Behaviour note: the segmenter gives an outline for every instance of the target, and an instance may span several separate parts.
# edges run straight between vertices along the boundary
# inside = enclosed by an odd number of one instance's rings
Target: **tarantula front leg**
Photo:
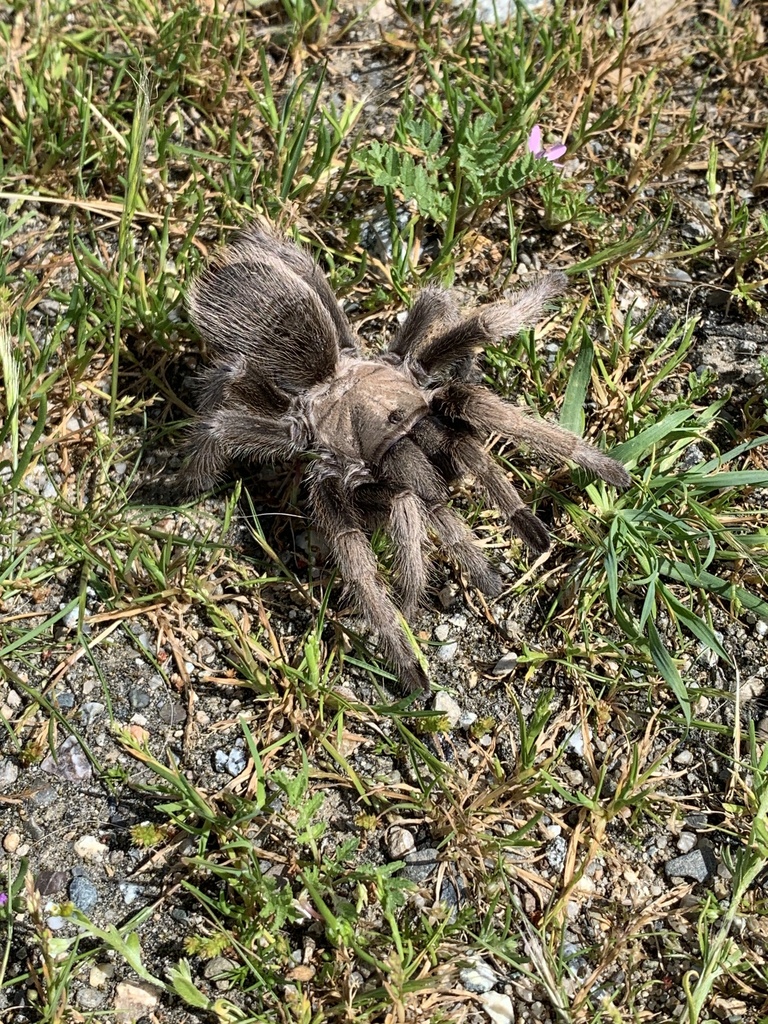
[[[393,446],[382,460],[380,471],[387,480],[414,491],[424,504],[428,521],[442,547],[448,555],[469,577],[473,585],[489,596],[496,596],[502,589],[501,580],[475,542],[472,533],[461,519],[446,503],[448,495],[447,489],[437,470],[417,444],[409,437],[404,437]]]
[[[626,469],[616,460],[606,455],[577,435],[556,425],[537,418],[501,399],[484,387],[455,382],[439,390],[433,397],[433,407],[450,418],[461,420],[482,432],[484,436],[499,434],[517,443],[523,444],[550,461],[564,461],[569,459],[611,484],[622,488],[631,485],[631,479]]]
[[[337,478],[319,479],[315,477],[312,483],[311,495],[317,521],[334,555],[348,591],[356,602],[371,628],[379,632],[379,641],[386,658],[395,668],[404,687],[410,692],[420,692],[429,689],[428,679],[409,644],[396,609],[378,572],[377,562],[354,507]]]
[[[386,482],[363,484],[353,492],[354,505],[368,522],[384,523],[393,541],[395,561],[395,576],[404,616],[409,619],[415,614],[423,598],[427,582],[427,565],[424,554],[427,538],[423,502],[411,491],[402,489]]]
[[[211,489],[221,478],[233,460],[240,459],[266,460],[286,458],[294,455],[306,446],[307,437],[300,423],[287,419],[269,419],[257,416],[243,410],[222,408],[214,412],[212,416],[195,424],[188,433],[185,445],[187,461],[181,472],[180,478],[188,494],[193,495]]]
[[[459,320],[445,331],[430,338],[426,344],[409,353],[407,360],[417,378],[426,380],[449,369],[465,380],[474,366],[475,357],[480,350],[499,338],[516,336],[524,327],[533,325],[540,319],[548,300],[565,291],[567,280],[563,273],[553,273],[520,292],[509,302],[494,303],[481,308],[471,315]]]
[[[547,530],[524,503],[501,469],[482,448],[469,431],[443,425],[433,417],[426,417],[410,433],[419,445],[434,462],[445,467],[444,471],[454,479],[469,475],[474,476],[476,488],[490,504],[506,515],[513,530],[537,555],[548,551],[551,542]]]
[[[427,286],[419,293],[411,308],[405,321],[389,346],[388,351],[402,358],[413,358],[420,347],[440,328],[445,330],[458,320],[460,316],[456,303],[449,292],[442,288],[434,286]]]

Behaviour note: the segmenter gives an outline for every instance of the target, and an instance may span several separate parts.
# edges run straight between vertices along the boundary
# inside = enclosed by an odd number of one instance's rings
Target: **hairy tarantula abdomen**
[[[570,460],[618,487],[630,485],[626,468],[576,435],[508,403],[479,383],[478,356],[484,347],[539,321],[547,301],[565,291],[566,276],[556,272],[519,291],[510,302],[498,302],[462,316],[449,291],[432,286],[423,289],[386,352],[366,358],[322,273],[308,254],[294,243],[253,226],[238,234],[190,287],[190,316],[208,346],[209,364],[200,375],[197,420],[190,433],[184,479],[190,494],[215,486],[235,459],[274,460],[307,455],[312,512],[335,558],[349,595],[379,635],[380,646],[408,691],[428,688],[427,678],[401,621],[415,613],[426,592],[432,547],[438,546],[485,595],[497,596],[502,580],[449,502],[451,484],[470,477],[479,495],[505,515],[513,532],[537,554],[549,549],[546,527],[530,511],[486,447],[493,435],[524,446],[549,460]],[[392,588],[384,582],[368,538],[375,526],[385,526],[395,550]]]

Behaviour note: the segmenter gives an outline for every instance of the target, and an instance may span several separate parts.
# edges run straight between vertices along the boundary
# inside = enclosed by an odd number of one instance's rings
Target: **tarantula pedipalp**
[[[617,487],[631,483],[624,467],[572,433],[512,406],[477,382],[477,356],[487,344],[536,324],[548,300],[564,291],[566,276],[555,272],[516,294],[513,301],[491,304],[463,317],[447,290],[428,286],[419,295],[386,353],[365,357],[324,276],[307,253],[288,240],[252,226],[238,235],[193,283],[189,295],[190,317],[209,346],[210,364],[200,377],[199,416],[189,438],[185,480],[189,493],[200,493],[218,482],[233,459],[271,460],[313,453],[308,482],[315,518],[332,551],[348,591],[379,636],[382,650],[409,691],[427,688],[429,683],[402,628],[397,604],[381,576],[367,535],[376,524],[386,527],[394,547],[396,594],[404,617],[412,616],[427,589],[429,543],[434,540],[481,591],[494,597],[501,589],[500,578],[474,541],[471,531],[449,504],[449,485],[468,475],[483,498],[506,515],[514,532],[537,554],[550,546],[548,531],[529,510],[484,446],[490,435],[499,435],[553,460],[569,459]]]

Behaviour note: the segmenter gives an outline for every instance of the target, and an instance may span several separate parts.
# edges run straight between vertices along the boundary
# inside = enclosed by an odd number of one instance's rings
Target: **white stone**
[[[478,959],[471,966],[461,970],[459,974],[459,979],[464,988],[473,993],[488,993],[499,980],[494,970],[482,959]]]
[[[399,860],[415,849],[415,840],[412,834],[404,828],[395,824],[389,831],[388,836],[388,845],[390,857],[394,860]]]
[[[479,995],[479,1000],[483,1008],[493,1024],[513,1024],[514,1020],[514,1014],[513,1005],[510,997],[505,994],[494,992],[487,992]]]
[[[442,642],[447,640],[450,634],[450,626],[446,623],[441,623],[434,629],[434,635],[437,640]]]
[[[455,641],[442,645],[438,651],[437,657],[440,661],[449,662],[455,657],[458,649],[458,643]]]
[[[677,844],[677,848],[683,853],[688,853],[696,846],[697,838],[693,833],[684,831],[679,836]]]
[[[117,985],[114,1006],[117,1018],[124,1022],[133,1022],[138,1018],[146,1015],[157,1007],[161,991],[158,987],[146,982],[122,982]]]
[[[84,835],[74,843],[74,853],[84,861],[97,862],[103,859],[109,851],[109,847],[101,842],[93,836]]]
[[[439,712],[446,718],[449,728],[453,729],[457,726],[461,718],[462,711],[459,705],[451,696],[446,693],[441,691],[436,694],[434,701],[434,709]]]
[[[91,969],[89,975],[89,985],[94,988],[103,988],[114,974],[115,969],[113,965],[109,963],[97,963]]]

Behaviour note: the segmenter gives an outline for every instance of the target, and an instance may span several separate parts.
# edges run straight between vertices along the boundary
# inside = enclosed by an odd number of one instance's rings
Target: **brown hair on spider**
[[[424,287],[385,353],[365,356],[328,283],[308,253],[289,240],[254,226],[245,229],[212,260],[190,289],[188,303],[192,321],[209,346],[210,362],[201,375],[197,423],[192,427],[183,479],[190,495],[213,488],[235,459],[281,460],[312,453],[307,472],[314,519],[324,535],[349,593],[379,637],[382,650],[408,692],[428,689],[429,682],[401,624],[400,613],[410,619],[426,594],[430,547],[435,543],[485,595],[496,596],[502,590],[500,577],[479,548],[465,522],[449,504],[449,487],[458,479],[471,475],[477,493],[506,516],[512,529],[536,555],[550,547],[549,533],[524,503],[485,445],[493,434],[552,460],[570,460],[618,488],[630,485],[626,468],[576,435],[504,401],[477,381],[477,359],[484,347],[538,322],[549,300],[565,291],[566,275],[553,272],[515,294],[511,301],[494,303],[462,316],[450,292],[435,286]],[[369,541],[370,530],[383,525],[393,543],[395,567],[393,592],[385,584]]]

